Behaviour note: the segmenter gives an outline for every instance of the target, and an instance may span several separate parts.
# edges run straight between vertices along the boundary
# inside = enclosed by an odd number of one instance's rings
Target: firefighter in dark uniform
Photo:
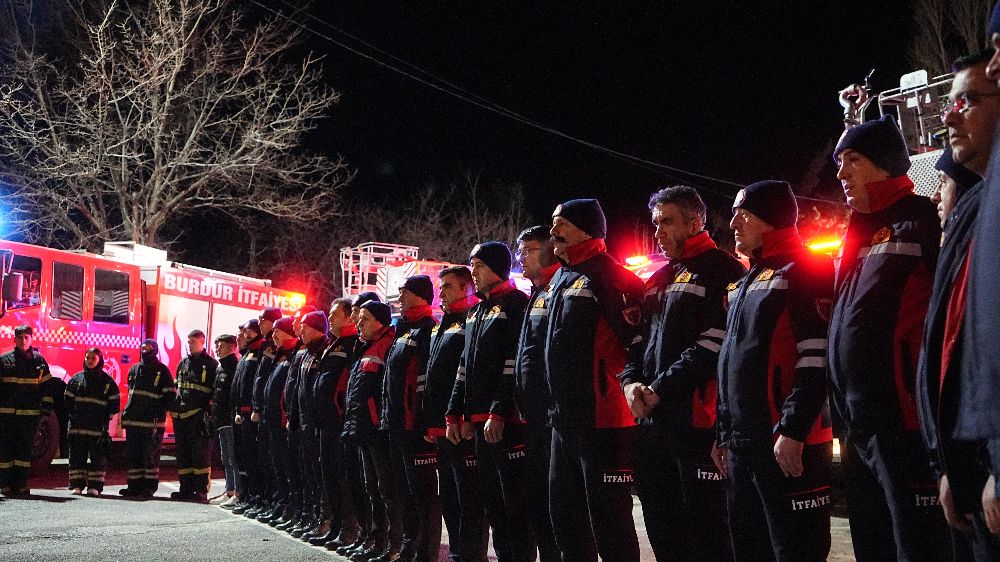
[[[45,359],[31,346],[33,339],[33,329],[25,324],[14,329],[15,349],[0,356],[0,442],[0,493],[12,497],[25,496],[31,493],[28,484],[32,447],[41,415],[52,410],[54,399],[47,391],[51,375]]]
[[[558,562],[561,557],[552,528],[549,505],[549,484],[548,479],[551,444],[551,429],[548,410],[551,402],[545,375],[544,352],[548,313],[548,284],[561,265],[554,253],[548,227],[534,226],[522,231],[518,238],[518,251],[516,255],[524,277],[532,282],[532,291],[520,332],[515,368],[516,378],[516,400],[519,409],[526,422],[527,437],[526,441],[528,492],[532,529],[537,545],[540,562]]]
[[[147,339],[142,342],[140,349],[141,362],[130,368],[128,376],[129,400],[121,416],[121,425],[126,433],[126,447],[128,460],[127,487],[119,490],[119,494],[126,497],[152,497],[158,488],[160,448],[164,431],[166,413],[176,398],[176,391],[170,371],[158,358],[158,346],[155,340]]]
[[[210,407],[218,362],[206,352],[206,336],[202,330],[194,330],[188,334],[189,354],[179,363],[175,380],[177,391],[177,399],[170,410],[175,434],[177,466],[180,489],[169,496],[173,499],[187,501],[206,502],[210,485],[211,465],[210,450],[211,424]]]
[[[89,495],[97,496],[102,493],[105,481],[105,472],[110,451],[109,420],[120,411],[120,394],[117,383],[103,370],[104,362],[102,352],[97,347],[86,350],[83,371],[73,376],[68,383],[64,394],[69,420],[69,485],[74,495],[81,495],[86,487]]]
[[[385,519],[384,508],[382,502],[373,502],[372,498],[378,497],[377,481],[371,461],[366,459],[368,452],[367,446],[358,440],[349,438],[347,431],[348,389],[358,389],[361,373],[355,368],[366,344],[360,335],[349,357],[350,366],[347,379],[343,384],[340,396],[343,425],[341,439],[345,450],[344,461],[344,481],[351,492],[361,531],[355,542],[335,549],[337,553],[347,557],[364,552],[374,546],[375,538],[385,532],[384,527],[379,527]],[[350,323],[357,329],[363,305],[370,301],[380,302],[380,298],[376,293],[368,291],[358,295],[351,304]]]
[[[273,370],[273,363],[276,353],[273,337],[274,323],[282,317],[282,311],[274,306],[263,309],[258,319],[260,330],[263,335],[263,342],[259,351],[259,362],[252,385],[252,411],[250,419],[256,438],[256,451],[260,481],[258,493],[255,497],[255,503],[241,513],[245,516],[255,520],[257,516],[271,513],[274,507],[273,499],[275,492],[273,487],[275,479],[272,468],[269,434],[262,425],[262,412],[265,401],[265,389],[269,377]]]
[[[950,558],[948,527],[937,503],[937,485],[920,432],[915,397],[916,368],[942,233],[934,205],[925,197],[915,195],[907,171],[910,166],[906,145],[892,118],[887,116],[846,130],[834,151],[848,204],[853,208],[838,264],[829,342],[831,401],[848,437],[844,452],[845,488],[855,554],[858,560],[941,560]]]
[[[261,461],[257,455],[257,439],[258,425],[251,421],[253,406],[253,394],[254,382],[260,363],[264,341],[258,319],[253,317],[241,327],[241,332],[246,343],[237,367],[231,388],[231,403],[234,414],[234,443],[239,480],[243,490],[238,489],[239,503],[234,506],[223,504],[236,514],[240,514],[257,505],[263,492],[262,485],[263,476],[260,467]]]
[[[706,208],[696,190],[683,185],[657,191],[649,201],[657,244],[669,261],[645,283],[641,340],[630,346],[629,363],[620,380],[634,416],[641,419],[634,464],[636,485],[651,546],[658,560],[731,560],[725,481],[716,470],[711,455],[715,434],[718,357],[726,326],[725,298],[727,286],[742,277],[747,271],[733,256],[719,249],[705,230]]]
[[[416,425],[426,441],[436,445],[440,501],[449,539],[449,561],[454,562],[486,562],[489,530],[484,517],[484,505],[477,481],[475,452],[471,441],[461,440],[455,445],[446,438],[445,417],[465,342],[465,329],[468,310],[478,302],[471,273],[466,266],[452,266],[437,273],[440,280],[438,294],[443,314],[440,323],[432,328],[428,361]]]
[[[474,439],[477,464],[477,477],[480,482],[499,560],[517,562],[534,560],[536,555],[528,513],[525,441],[523,423],[514,401],[515,376],[514,369],[520,325],[526,311],[527,296],[518,290],[509,279],[512,257],[509,248],[502,242],[486,242],[476,245],[470,254],[473,280],[481,300],[467,312],[465,344],[446,418],[448,440],[457,445],[461,439]]]
[[[597,199],[578,199],[563,203],[554,209],[552,233],[556,252],[563,264],[550,282],[545,362],[552,404],[550,414],[553,430],[550,481],[550,509],[556,540],[564,561],[596,561],[598,554],[587,551],[591,540],[595,542],[602,561],[639,562],[639,547],[632,514],[631,484],[633,480],[631,458],[637,427],[617,380],[626,365],[626,348],[635,340],[641,320],[642,281],[606,253],[606,219]]]
[[[357,539],[360,532],[358,517],[360,513],[355,505],[355,492],[363,492],[360,486],[355,490],[347,490],[345,482],[345,455],[347,451],[340,438],[343,422],[343,396],[351,365],[351,355],[357,344],[358,338],[356,326],[350,323],[351,300],[343,298],[334,300],[326,320],[331,340],[323,351],[315,381],[311,410],[320,445],[320,464],[324,498],[324,518],[331,520],[331,528],[326,536],[314,539],[311,544],[324,546],[329,551],[351,544]],[[317,319],[311,319],[307,316],[303,323],[310,324],[317,330],[323,327]]]
[[[436,562],[439,554],[441,527],[441,509],[437,494],[436,455],[434,448],[415,431],[416,417],[423,392],[430,346],[431,331],[437,324],[432,314],[431,304],[434,299],[433,283],[427,275],[416,275],[407,278],[400,287],[401,318],[396,325],[396,337],[386,359],[386,374],[383,385],[381,428],[389,437],[391,464],[397,490],[403,501],[403,534],[399,560],[406,562]]]
[[[991,51],[959,59],[953,64],[952,103],[944,113],[944,123],[949,126],[952,144],[936,162],[940,183],[931,200],[936,202],[944,234],[926,321],[917,381],[917,395],[922,433],[930,455],[931,466],[939,480],[939,502],[950,526],[957,560],[1000,560],[1000,540],[990,533],[985,522],[982,495],[990,473],[988,464],[983,462],[986,442],[981,439],[969,440],[955,439],[954,435],[962,391],[961,371],[968,358],[963,339],[970,253],[985,185],[980,179],[986,172],[1000,113],[997,82],[986,77],[985,68],[992,55]],[[960,93],[970,91],[995,95],[979,99],[973,107],[962,107]]]
[[[351,561],[360,562],[376,559],[391,560],[397,555],[401,536],[399,515],[393,497],[394,492],[391,473],[388,465],[384,467],[378,447],[376,431],[380,423],[381,399],[386,357],[395,337],[395,331],[391,324],[391,311],[388,305],[374,300],[369,300],[360,306],[358,329],[363,345],[353,366],[347,389],[345,417],[342,438],[358,445],[362,450],[362,461],[365,465],[365,485],[372,506],[373,522],[369,537],[350,554]]]
[[[238,338],[230,334],[224,334],[216,337],[213,342],[218,363],[213,391],[211,413],[214,428],[218,435],[220,459],[224,468],[225,480],[225,491],[211,502],[219,505],[229,501],[235,506],[237,492],[242,493],[243,484],[240,480],[235,459],[233,422],[235,415],[231,401],[233,380],[240,360]]]
[[[833,260],[805,248],[796,229],[797,207],[791,188],[786,182],[764,181],[749,185],[737,194],[732,222],[738,252],[751,257],[751,269],[744,277],[728,286],[728,317],[718,365],[718,447],[712,451],[719,472],[729,478],[728,505],[733,551],[737,561],[824,561],[830,548],[832,429],[826,405],[826,322],[820,312],[828,310],[833,288]]]
[[[271,372],[260,376],[266,377],[261,414],[260,431],[265,432],[270,456],[267,460],[271,467],[272,481],[270,487],[271,493],[266,502],[268,508],[260,510],[256,518],[265,523],[276,523],[285,513],[286,507],[294,504],[289,475],[289,464],[296,461],[291,458],[288,447],[288,433],[287,398],[285,391],[287,380],[292,375],[295,364],[295,357],[302,346],[295,334],[292,317],[283,317],[274,323],[272,334],[275,354],[267,364]]]

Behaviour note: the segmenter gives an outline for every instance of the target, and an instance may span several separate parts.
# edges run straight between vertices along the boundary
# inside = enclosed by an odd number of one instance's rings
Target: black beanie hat
[[[503,242],[495,241],[490,241],[477,244],[470,254],[470,260],[476,258],[484,262],[496,275],[505,280],[509,278],[512,260],[512,256],[508,247]]]
[[[329,330],[329,325],[327,315],[321,311],[313,311],[308,313],[303,317],[302,322],[303,325],[308,326],[325,335]]]
[[[275,330],[279,330],[291,336],[295,336],[294,323],[293,319],[290,317],[284,317],[275,321],[273,329]]]
[[[798,209],[795,197],[789,184],[783,181],[763,180],[749,185],[738,193],[732,209],[742,208],[752,213],[775,229],[782,229],[795,226],[798,218]]]
[[[261,335],[261,329],[259,324],[259,320],[256,318],[252,318],[245,323],[241,328],[251,330],[255,332],[256,334]]]
[[[361,305],[361,308],[369,311],[370,314],[380,323],[385,326],[389,326],[391,322],[391,308],[386,304],[373,299]]]
[[[907,148],[901,133],[894,120],[891,116],[885,115],[875,121],[870,121],[860,124],[845,131],[841,137],[833,153],[835,162],[840,163],[840,156],[842,152],[849,149],[859,152],[870,160],[877,166],[889,173],[891,177],[905,176],[911,165]]]
[[[424,300],[429,304],[433,303],[434,297],[434,289],[433,284],[429,276],[425,275],[415,275],[407,278],[401,287],[406,289]]]
[[[283,314],[279,308],[272,307],[268,307],[263,310],[261,314],[261,319],[264,320],[277,321],[278,319],[282,318]]]
[[[142,345],[148,345],[152,348],[150,353],[153,355],[158,355],[159,348],[157,342],[153,339],[147,339],[142,340]]]
[[[991,40],[993,34],[1000,33],[1000,1],[994,7],[991,16],[987,31],[987,39]]]
[[[977,183],[982,179],[979,175],[960,164],[954,161],[952,149],[948,147],[937,161],[934,167],[938,170],[943,172],[955,182],[960,193],[966,191]]]
[[[553,217],[562,217],[587,234],[594,238],[605,239],[607,234],[606,218],[598,200],[594,199],[573,199],[558,205],[553,213]]]
[[[378,302],[382,302],[378,294],[374,292],[370,291],[366,291],[359,294],[352,304],[352,308],[357,307],[362,307],[366,303],[371,301]]]

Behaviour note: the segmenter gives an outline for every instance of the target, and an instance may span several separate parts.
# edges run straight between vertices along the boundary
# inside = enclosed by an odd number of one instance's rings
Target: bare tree
[[[919,69],[925,69],[933,76],[949,72],[952,61],[961,55],[974,54],[986,47],[985,31],[993,1],[989,0],[914,0],[914,17],[916,24],[916,33],[911,44],[909,54],[910,61]]]
[[[99,247],[104,240],[123,239],[164,247],[164,228],[192,211],[218,210],[245,222],[248,216],[304,222],[317,221],[337,210],[337,188],[351,178],[343,162],[301,151],[302,140],[339,97],[323,82],[319,59],[310,54],[296,57],[291,50],[299,43],[299,29],[280,19],[251,20],[234,0],[83,1],[68,13],[70,25],[60,36],[78,56],[60,58],[43,48],[31,19],[22,15],[38,9],[42,0],[11,0],[5,3],[0,97],[0,201],[9,208],[8,223],[28,241],[66,247]]]

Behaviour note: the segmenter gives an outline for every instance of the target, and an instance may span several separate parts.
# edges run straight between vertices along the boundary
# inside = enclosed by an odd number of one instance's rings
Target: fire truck
[[[124,405],[128,395],[127,372],[139,359],[139,349],[142,339],[155,339],[159,346],[159,359],[174,372],[185,352],[187,334],[196,328],[205,332],[210,343],[217,335],[238,333],[238,325],[257,317],[262,307],[278,307],[290,315],[305,303],[305,295],[272,287],[270,280],[251,278],[169,261],[167,252],[133,243],[106,243],[102,255],[79,251],[65,251],[0,240],[0,274],[2,278],[2,298],[0,302],[0,350],[13,349],[14,328],[25,323],[34,329],[34,347],[46,358],[55,382],[58,414],[62,385],[81,369],[86,348],[97,347],[103,351],[106,370],[119,385]],[[47,417],[41,422],[33,456],[35,464],[47,464],[57,454],[65,423],[58,415]],[[125,437],[116,417],[109,426],[113,439]],[[167,439],[172,437],[168,419]]]

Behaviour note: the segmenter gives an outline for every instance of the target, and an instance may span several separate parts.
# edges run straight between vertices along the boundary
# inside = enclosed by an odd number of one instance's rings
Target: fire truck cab
[[[81,369],[86,348],[97,347],[103,352],[106,372],[118,383],[124,408],[128,395],[127,372],[139,359],[139,346],[145,337],[157,340],[161,360],[174,372],[185,351],[187,332],[200,328],[210,341],[220,334],[237,334],[239,325],[257,316],[263,307],[275,306],[290,314],[306,301],[303,294],[273,288],[270,281],[245,277],[168,261],[166,252],[132,243],[106,243],[102,256],[81,251],[65,251],[0,240],[0,274],[2,278],[2,298],[0,302],[0,353],[13,348],[14,328],[25,323],[34,329],[34,346],[48,362],[54,382],[55,413],[41,422],[33,454],[34,463],[47,464],[58,452],[66,422],[61,403],[64,384]],[[108,428],[113,439],[125,437],[116,417]],[[166,434],[171,438],[169,420]]]

